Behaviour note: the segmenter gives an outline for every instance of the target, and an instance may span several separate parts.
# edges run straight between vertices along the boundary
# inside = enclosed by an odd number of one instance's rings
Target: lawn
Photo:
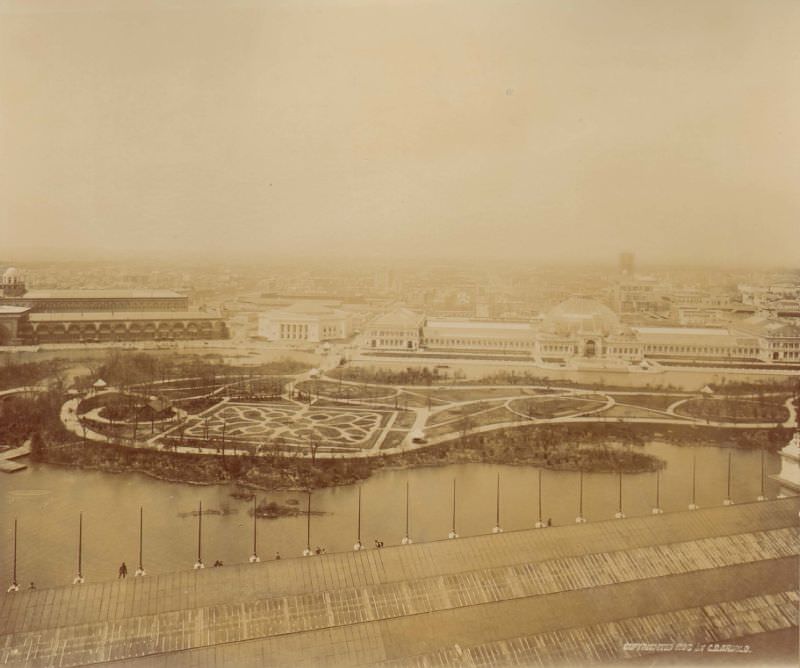
[[[599,408],[605,403],[599,400],[576,398],[566,396],[562,397],[525,398],[517,399],[511,402],[511,408],[526,416],[538,419],[543,419],[575,415],[590,410]]]
[[[428,405],[426,390],[420,389],[418,393],[411,393],[402,390],[398,396],[398,405],[401,407],[427,407]],[[448,402],[437,399],[432,391],[430,405],[434,406],[442,405]]]
[[[649,395],[645,394],[627,395],[611,395],[617,403],[658,410],[665,411],[669,406],[683,398],[687,398],[687,395]]]
[[[395,420],[393,424],[393,428],[410,429],[414,424],[416,420],[416,412],[412,411],[401,411],[403,410],[397,412]]]
[[[310,393],[315,396],[319,395],[333,399],[385,400],[393,398],[397,393],[396,389],[369,385],[355,385],[326,380],[306,380],[296,384],[295,388],[305,393]]]
[[[464,405],[460,405],[440,411],[430,416],[428,424],[432,426],[438,425],[446,422],[473,415],[489,409],[504,405],[505,401],[481,401]]]
[[[406,435],[407,431],[395,431],[393,430],[388,432],[387,436],[381,444],[380,449],[383,450],[387,450],[392,448],[399,447]]]
[[[523,388],[501,388],[483,387],[481,388],[469,388],[465,389],[451,388],[431,388],[432,396],[440,400],[448,402],[474,401],[474,400],[498,398],[502,397],[506,398],[524,396],[528,394]]]
[[[608,417],[631,418],[649,418],[651,419],[669,417],[669,416],[643,408],[632,406],[618,404],[608,409],[595,414],[598,417],[606,418]]]
[[[789,418],[788,411],[785,406],[772,400],[756,400],[721,398],[720,399],[703,397],[689,400],[677,407],[676,414],[715,421],[742,422],[768,422],[772,423],[783,422]]]
[[[457,420],[453,422],[437,424],[425,429],[425,434],[427,438],[433,438],[452,433],[454,437],[459,436],[466,430],[474,429],[481,426],[518,421],[522,418],[508,411],[504,405],[501,405],[483,412],[472,415],[467,415],[461,420]]]

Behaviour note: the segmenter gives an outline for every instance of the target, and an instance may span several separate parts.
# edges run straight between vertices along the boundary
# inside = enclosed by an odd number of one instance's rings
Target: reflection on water
[[[78,514],[83,511],[83,573],[88,582],[114,578],[122,560],[132,573],[138,559],[138,506],[144,506],[144,566],[152,574],[192,568],[197,552],[197,505],[224,513],[203,515],[203,558],[206,564],[246,562],[252,550],[252,518],[247,514],[252,502],[233,499],[228,486],[196,486],[163,482],[137,474],[110,474],[33,465],[23,472],[0,475],[0,586],[10,579],[13,518],[19,518],[18,579],[22,584],[34,580],[39,587],[67,584],[76,575]],[[452,479],[457,479],[456,525],[461,536],[489,533],[496,520],[496,474],[501,473],[501,524],[504,530],[532,528],[538,517],[537,468],[476,464],[461,464],[430,468],[385,471],[373,476],[362,485],[362,542],[370,548],[378,538],[387,545],[398,544],[405,533],[405,487],[410,482],[410,535],[417,542],[445,539],[452,523]],[[667,512],[685,510],[691,499],[693,456],[697,463],[697,502],[701,507],[718,506],[726,496],[728,449],[709,447],[682,447],[654,442],[643,449],[667,461],[667,468],[661,472],[661,505]],[[311,547],[324,546],[328,552],[352,549],[357,530],[357,489],[353,485],[314,492],[312,510],[324,512],[311,518]],[[543,471],[541,516],[555,524],[573,524],[578,510],[578,472]],[[262,559],[273,558],[277,550],[283,558],[300,556],[306,541],[306,517],[302,516],[258,521],[259,553]],[[618,502],[618,479],[615,474],[584,474],[584,515],[591,521],[613,518]],[[760,452],[733,451],[732,497],[741,502],[754,500],[761,490]],[[656,495],[656,474],[624,475],[623,504],[627,516],[650,514]],[[305,493],[276,492],[258,495],[282,503],[295,498],[305,509]],[[767,455],[767,475],[779,469],[778,456]],[[767,478],[767,495],[774,498],[778,486]]]

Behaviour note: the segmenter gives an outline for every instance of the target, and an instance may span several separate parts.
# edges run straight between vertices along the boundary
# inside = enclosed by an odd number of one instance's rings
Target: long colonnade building
[[[0,345],[56,343],[202,339],[219,339],[228,337],[227,324],[220,315],[188,310],[188,297],[170,290],[27,290],[21,275],[15,268],[9,268],[4,272],[0,286],[2,293],[0,300]]]
[[[497,322],[478,320],[450,320],[442,318],[428,318],[405,309],[398,309],[379,317],[373,323],[364,342],[365,351],[418,350],[432,352],[472,354],[501,354],[508,357],[525,357],[551,363],[596,359],[635,364],[644,360],[767,363],[797,363],[800,370],[800,327],[776,318],[757,315],[719,327],[654,327],[625,325],[610,308],[592,299],[572,297],[553,308],[540,320],[524,322]],[[404,337],[385,336],[385,333],[403,331]]]

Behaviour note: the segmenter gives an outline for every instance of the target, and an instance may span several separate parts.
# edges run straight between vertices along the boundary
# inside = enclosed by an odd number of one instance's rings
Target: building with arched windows
[[[401,308],[375,319],[364,343],[366,349],[394,350],[473,354],[501,354],[506,357],[526,358],[547,363],[564,363],[585,360],[599,360],[634,363],[650,360],[697,362],[797,363],[800,370],[800,327],[774,317],[754,316],[718,327],[673,327],[631,326],[623,323],[613,310],[598,301],[581,297],[571,297],[551,309],[542,319],[520,322],[431,318]],[[408,337],[388,336],[386,332],[415,332],[418,339],[409,346]]]
[[[188,310],[188,297],[168,290],[28,290],[20,272],[14,268],[7,268],[0,280],[0,345],[55,343],[204,339],[219,339],[228,337],[226,322],[218,315]]]

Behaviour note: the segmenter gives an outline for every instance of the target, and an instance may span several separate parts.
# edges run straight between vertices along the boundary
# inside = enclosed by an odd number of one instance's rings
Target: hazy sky
[[[621,249],[650,260],[800,262],[800,2],[796,0],[548,0],[506,1],[332,0],[275,2],[135,0],[0,0],[0,247],[10,260],[16,250],[40,247],[71,252],[115,249],[249,253],[403,254],[612,260]]]

